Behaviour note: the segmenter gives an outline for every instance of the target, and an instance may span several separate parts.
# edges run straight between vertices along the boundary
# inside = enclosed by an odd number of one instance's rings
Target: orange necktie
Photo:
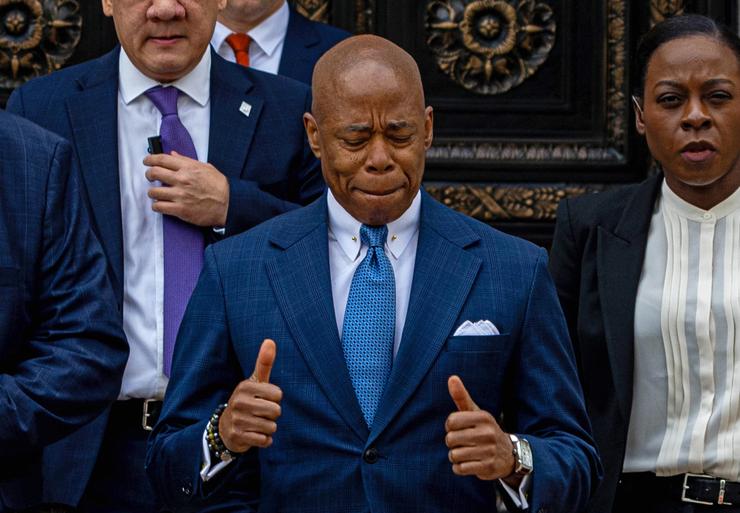
[[[247,35],[242,33],[233,33],[226,38],[227,44],[231,47],[235,55],[237,63],[248,68],[250,64],[249,53],[249,46],[251,42],[251,38]]]

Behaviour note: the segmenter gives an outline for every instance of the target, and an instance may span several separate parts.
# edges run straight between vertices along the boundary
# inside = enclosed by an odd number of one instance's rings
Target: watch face
[[[522,466],[529,470],[533,469],[533,462],[532,453],[530,445],[526,440],[520,439],[520,455]]]

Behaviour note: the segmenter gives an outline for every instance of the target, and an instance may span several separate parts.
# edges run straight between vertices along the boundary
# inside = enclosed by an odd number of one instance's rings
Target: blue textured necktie
[[[163,368],[165,375],[170,376],[172,357],[177,333],[189,299],[194,289],[202,267],[204,252],[204,238],[199,228],[172,216],[163,215],[164,274],[163,321],[164,357]],[[198,159],[192,138],[178,116],[177,101],[180,92],[177,88],[156,86],[145,93],[162,115],[160,133],[164,152],[168,154],[172,151],[193,159]]]
[[[395,328],[395,280],[392,266],[384,251],[388,231],[386,226],[376,227],[361,225],[360,234],[362,243],[368,246],[367,254],[356,270],[351,285],[343,323],[342,344],[347,365],[354,389],[367,424],[371,427],[378,405],[391,370]]]

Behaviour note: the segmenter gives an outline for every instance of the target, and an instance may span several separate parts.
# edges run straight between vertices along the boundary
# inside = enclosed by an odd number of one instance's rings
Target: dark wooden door
[[[643,143],[635,132],[630,103],[632,59],[638,36],[663,17],[682,12],[703,12],[737,28],[737,1],[703,0],[293,0],[301,14],[360,33],[375,33],[393,40],[415,56],[423,76],[428,101],[435,109],[435,144],[429,153],[425,187],[443,202],[478,219],[545,245],[549,243],[557,204],[562,198],[642,180],[649,172],[650,162]],[[117,43],[112,22],[103,16],[99,0],[0,0],[0,104],[12,90],[27,79],[104,54]]]

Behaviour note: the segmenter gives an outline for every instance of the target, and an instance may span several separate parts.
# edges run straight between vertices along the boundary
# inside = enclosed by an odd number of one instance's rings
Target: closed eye
[[[345,145],[351,148],[358,148],[364,145],[366,141],[365,139],[352,139],[350,140],[346,139],[342,141]]]

